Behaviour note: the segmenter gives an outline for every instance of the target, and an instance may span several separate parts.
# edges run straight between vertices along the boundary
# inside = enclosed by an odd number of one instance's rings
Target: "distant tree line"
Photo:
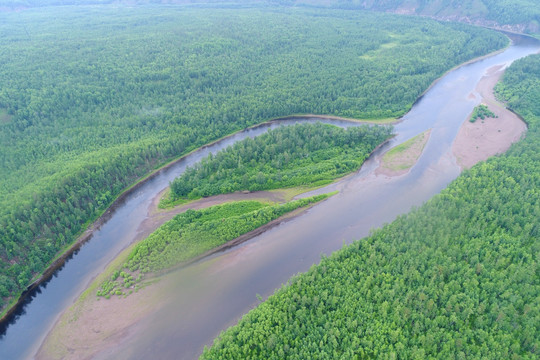
[[[392,0],[376,1],[354,0],[274,0],[271,2],[286,6],[312,6],[336,8],[353,10],[365,9],[386,12],[394,12],[429,16],[440,19],[449,19],[474,22],[479,21],[488,23],[492,21],[500,26],[509,25],[522,25],[523,31],[530,33],[540,33],[540,8],[536,0],[415,0]]]

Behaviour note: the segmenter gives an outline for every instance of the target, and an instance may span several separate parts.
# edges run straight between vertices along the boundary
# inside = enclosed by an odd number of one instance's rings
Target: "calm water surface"
[[[424,202],[447,186],[460,172],[451,153],[451,145],[461,124],[479,101],[469,97],[488,68],[501,64],[508,66],[512,61],[540,50],[539,42],[532,40],[521,40],[502,53],[452,71],[431,88],[395,128],[398,135],[367,162],[357,174],[323,190],[339,189],[339,194],[311,209],[302,216],[282,224],[241,245],[176,272],[169,277],[172,281],[168,304],[136,327],[125,342],[113,350],[100,354],[99,359],[192,359],[198,356],[205,345],[210,345],[215,337],[258,303],[257,294],[266,297],[293,275],[306,270],[320,259],[321,254],[329,254],[347,243],[369,234],[370,230],[391,221],[397,216]],[[245,131],[208,148],[198,151],[150,181],[129,197],[114,211],[111,217],[75,255],[45,284],[40,286],[4,331],[0,343],[0,359],[18,359],[31,358],[58,317],[121,250],[138,238],[137,225],[147,218],[148,207],[152,199],[189,165],[248,136],[256,136],[278,125],[272,124]],[[430,128],[432,132],[422,157],[407,175],[393,178],[373,175],[382,152]],[[347,122],[324,121],[341,126],[354,126]],[[292,124],[299,121],[282,121],[280,125]]]

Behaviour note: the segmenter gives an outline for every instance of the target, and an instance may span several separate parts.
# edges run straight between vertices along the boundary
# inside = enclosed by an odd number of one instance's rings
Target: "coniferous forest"
[[[207,143],[248,126],[274,118],[293,114],[314,113],[374,119],[403,115],[431,82],[451,67],[470,59],[504,47],[508,41],[501,34],[460,24],[442,24],[431,20],[382,14],[332,10],[267,8],[219,9],[144,6],[140,7],[59,7],[0,13],[0,263],[0,305],[3,309],[95,220],[124,189],[161,165]]]
[[[502,84],[497,85],[497,94],[511,108],[523,116],[529,127],[526,138],[516,144],[504,155],[492,158],[466,171],[446,189],[423,206],[371,235],[325,258],[306,273],[297,276],[258,307],[243,317],[237,325],[222,333],[211,348],[205,350],[202,359],[233,359],[244,358],[287,359],[442,358],[537,359],[540,355],[540,279],[539,275],[540,233],[540,105],[540,55],[534,55],[517,61],[506,71]]]
[[[188,198],[192,199],[243,190],[255,191],[302,186],[314,186],[326,184],[359,168],[372,151],[391,136],[392,128],[385,126],[363,126],[344,129],[331,125],[315,124],[299,124],[275,129],[253,139],[248,138],[216,154],[210,156],[186,171],[171,183],[172,198]]]

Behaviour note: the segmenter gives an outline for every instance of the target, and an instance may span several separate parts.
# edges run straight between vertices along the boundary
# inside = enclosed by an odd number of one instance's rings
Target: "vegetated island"
[[[326,258],[307,272],[296,277],[262,304],[243,317],[238,324],[223,332],[211,348],[205,350],[200,359],[277,358],[369,358],[373,357],[440,358],[538,358],[540,354],[540,284],[538,274],[540,199],[540,105],[540,56],[534,55],[517,61],[507,70],[502,83],[497,86],[497,95],[528,122],[529,130],[525,139],[513,145],[507,153],[474,166],[422,207],[404,216],[365,239],[358,241]]]
[[[431,130],[426,130],[420,134],[393,148],[384,154],[381,160],[379,168],[375,171],[379,174],[383,174],[389,176],[398,176],[407,172],[416,162],[422,153],[431,133]]]
[[[333,10],[295,9],[291,12],[269,7],[242,9],[201,9],[171,6],[134,7],[105,5],[80,8],[67,6],[1,13],[0,76],[4,80],[0,94],[0,306],[4,313],[28,285],[33,283],[54,260],[69,251],[82,232],[95,220],[131,185],[162,165],[208,143],[244,128],[290,114],[329,114],[347,117],[375,119],[397,117],[405,113],[424,89],[446,70],[460,63],[504,47],[508,40],[500,34],[459,24],[443,24],[431,20],[370,13]]]
[[[255,201],[240,201],[213,206],[207,209],[195,210],[189,210],[176,216],[161,226],[147,238],[136,245],[121,268],[114,271],[110,278],[102,283],[96,295],[108,298],[112,295],[125,296],[148,284],[143,281],[148,274],[152,274],[150,282],[160,273],[176,267],[180,264],[188,264],[191,260],[200,258],[200,255],[207,254],[223,245],[263,226],[280,217],[300,208],[304,208],[312,204],[325,199],[332,194],[323,194],[307,198],[295,200],[284,204],[267,204]]]
[[[392,131],[391,126],[356,126],[345,129],[336,126],[317,123],[313,124],[300,124],[273,129],[253,139],[248,138],[235,144],[214,156],[210,155],[194,166],[188,169],[171,183],[171,190],[168,201],[173,203],[237,191],[255,191],[297,187],[311,187],[322,186],[359,168],[364,161],[375,148],[390,138]]]

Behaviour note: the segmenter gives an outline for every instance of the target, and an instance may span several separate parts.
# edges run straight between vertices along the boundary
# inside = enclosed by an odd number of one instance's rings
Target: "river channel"
[[[512,45],[503,52],[458,68],[448,73],[432,86],[395,127],[396,137],[373,155],[357,173],[323,190],[327,192],[336,189],[340,191],[337,195],[315,206],[299,217],[283,223],[240,245],[167,275],[171,284],[165,305],[141,322],[115,347],[99,354],[98,359],[194,359],[223,330],[237,322],[239,318],[257,304],[259,296],[266,298],[295,274],[305,271],[320,260],[321,254],[329,254],[348,243],[368,235],[370,231],[423,203],[448,185],[461,172],[450,149],[460,126],[478,103],[478,97],[469,97],[488,68],[502,64],[507,66],[514,60],[540,51],[540,42],[527,38],[515,37]],[[188,166],[244,138],[257,136],[273,127],[313,120],[314,119],[284,120],[246,130],[192,154],[147,182],[114,209],[110,218],[74,256],[47,282],[37,288],[4,329],[0,342],[0,359],[19,359],[32,358],[50,329],[63,311],[72,304],[91,281],[120,252],[139,237],[138,225],[146,219],[152,199]],[[416,165],[405,176],[389,177],[373,173],[383,152],[428,129],[432,129],[430,139]],[[323,122],[344,126],[356,126],[355,123],[333,120]]]

